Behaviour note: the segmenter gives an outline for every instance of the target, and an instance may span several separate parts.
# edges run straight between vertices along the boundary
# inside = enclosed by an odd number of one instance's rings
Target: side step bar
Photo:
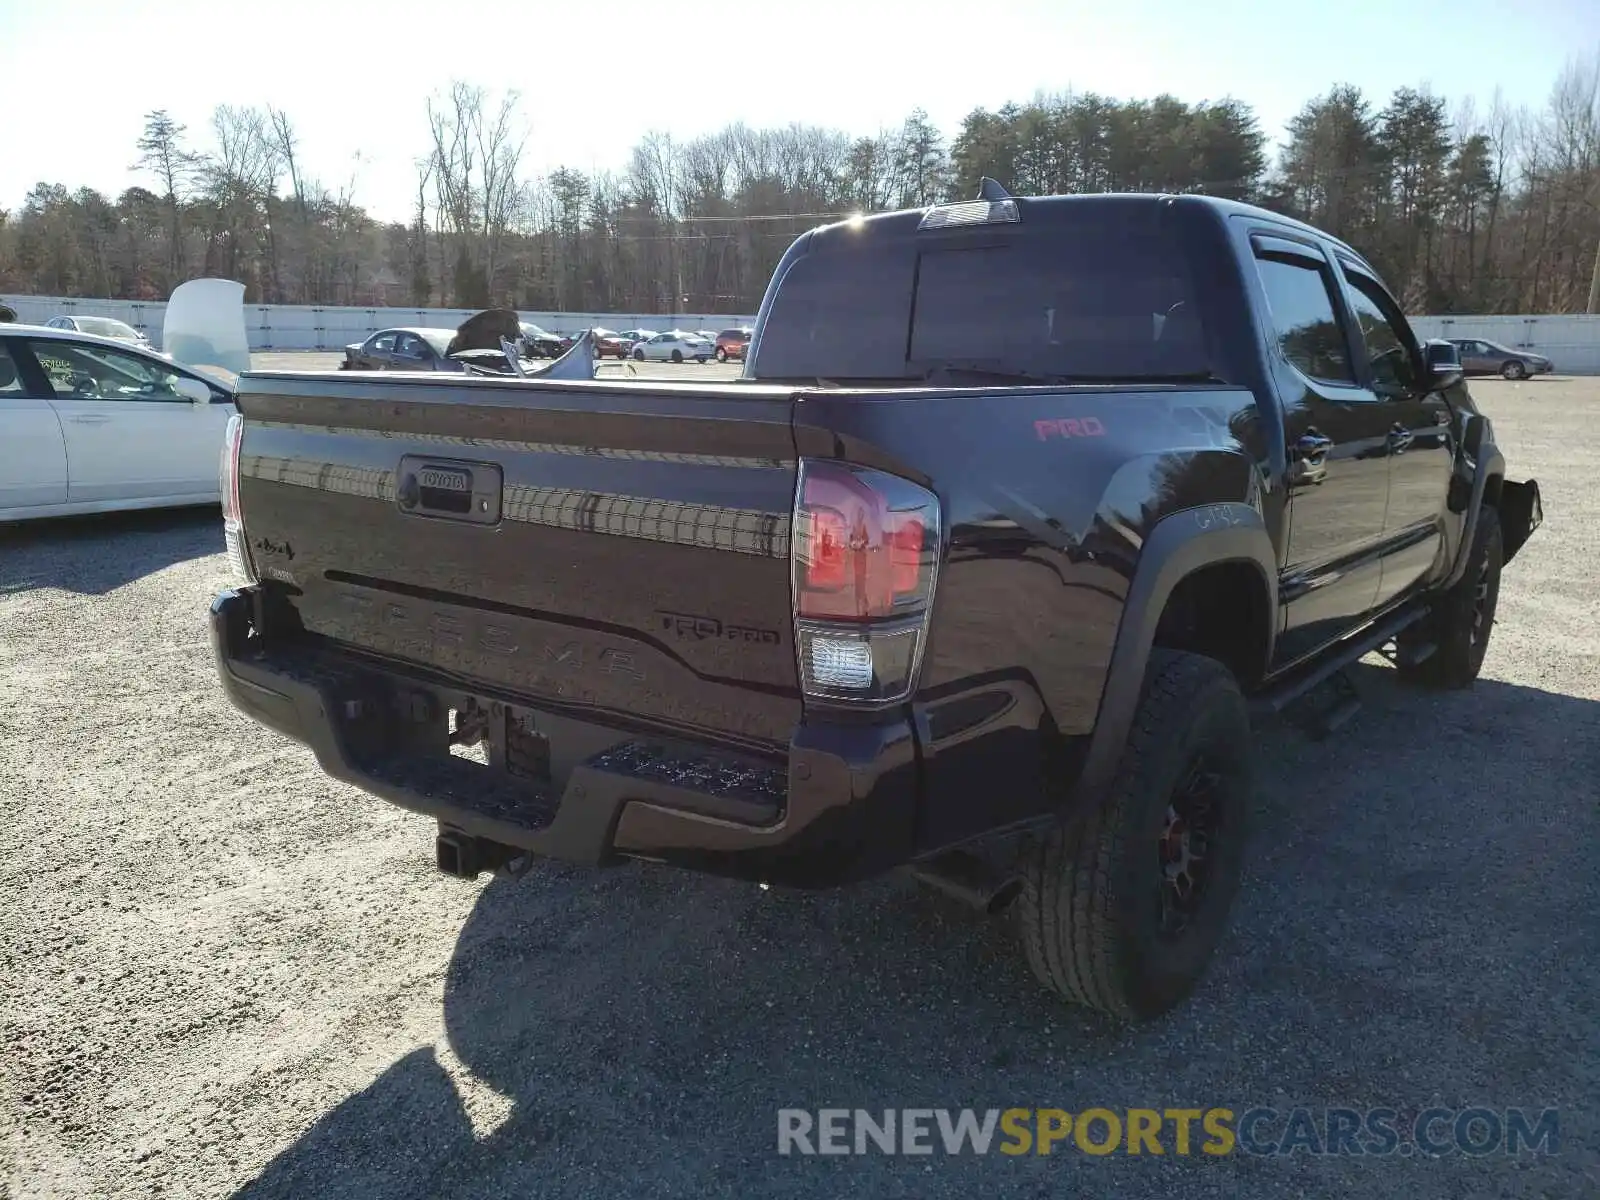
[[[1352,665],[1367,654],[1378,650],[1402,632],[1425,617],[1429,611],[1425,605],[1414,605],[1383,618],[1304,670],[1274,683],[1250,701],[1251,718],[1257,719],[1278,714],[1322,685],[1340,676]],[[1359,697],[1354,694],[1354,687],[1346,677],[1345,694],[1321,722],[1325,732],[1345,722],[1359,707]],[[1432,653],[1433,647],[1421,647],[1409,656],[1409,661],[1420,662]]]

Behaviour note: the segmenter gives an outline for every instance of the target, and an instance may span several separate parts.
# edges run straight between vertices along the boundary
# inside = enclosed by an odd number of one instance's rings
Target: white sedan
[[[714,342],[698,335],[682,331],[670,331],[656,334],[632,347],[632,357],[638,361],[664,361],[681,362],[691,359],[701,363],[707,362],[714,354]]]
[[[0,521],[128,509],[217,504],[220,499],[218,471],[228,417],[237,411],[234,392],[224,383],[127,342],[42,326],[0,323]]]

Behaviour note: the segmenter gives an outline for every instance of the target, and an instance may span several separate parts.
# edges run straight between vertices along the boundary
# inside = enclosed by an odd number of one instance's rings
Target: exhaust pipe
[[[913,877],[948,896],[987,915],[994,915],[1007,908],[1020,892],[1022,881],[1015,873],[1000,870],[984,859],[968,851],[954,850],[911,865],[910,873]]]

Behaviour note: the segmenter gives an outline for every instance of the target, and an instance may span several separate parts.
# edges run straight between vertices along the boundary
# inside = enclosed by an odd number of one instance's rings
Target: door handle
[[[111,416],[101,415],[76,415],[70,418],[73,423],[89,425],[97,425],[107,423],[111,420]]]

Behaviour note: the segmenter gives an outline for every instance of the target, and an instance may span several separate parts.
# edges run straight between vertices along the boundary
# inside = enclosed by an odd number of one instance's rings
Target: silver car
[[[1518,380],[1534,375],[1551,373],[1554,365],[1549,358],[1524,350],[1515,349],[1487,339],[1450,339],[1458,349],[1464,373],[1470,375],[1498,374],[1509,380]]]
[[[147,350],[153,348],[147,335],[124,322],[113,318],[83,315],[62,315],[51,318],[46,324],[48,328],[72,331],[127,342]]]

